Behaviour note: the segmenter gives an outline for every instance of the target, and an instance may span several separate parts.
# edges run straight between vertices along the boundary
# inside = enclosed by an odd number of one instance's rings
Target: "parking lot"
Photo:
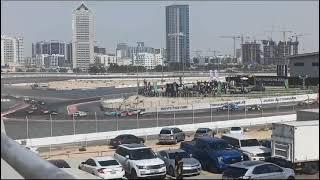
[[[80,163],[91,157],[102,156],[113,156],[115,149],[112,148],[106,143],[99,145],[92,146],[88,146],[85,151],[79,151],[79,146],[52,147],[51,152],[46,148],[43,148],[40,154],[43,158],[48,159],[65,159],[69,163],[72,168],[77,168]],[[255,127],[245,132],[246,135],[260,139],[269,139],[271,136],[271,130],[266,130],[264,125],[264,127]],[[174,149],[179,149],[180,143],[173,145],[159,145],[157,139],[152,138],[146,141],[145,145],[152,148],[156,152],[161,150]],[[223,174],[217,174],[202,170],[200,175],[194,176],[189,176],[183,178],[185,179],[221,179]],[[296,179],[319,179],[319,173],[314,175],[296,174]],[[190,140],[193,139],[193,134],[187,134],[190,135],[186,137],[186,140]],[[167,175],[166,179],[176,179],[173,177]],[[217,136],[221,136],[221,132]]]

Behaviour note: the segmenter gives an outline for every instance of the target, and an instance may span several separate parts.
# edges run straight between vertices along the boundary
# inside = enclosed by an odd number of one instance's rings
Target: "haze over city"
[[[301,53],[318,51],[319,47],[319,2],[314,1],[300,2],[285,1],[283,2],[212,2],[155,2],[138,1],[130,2],[108,2],[89,1],[85,4],[91,9],[95,16],[96,20],[96,40],[98,45],[106,48],[108,52],[115,52],[116,44],[122,42],[126,42],[130,44],[134,44],[138,41],[144,41],[147,46],[161,48],[165,48],[165,6],[175,4],[188,4],[190,11],[190,51],[197,49],[203,50],[204,55],[208,49],[217,50],[224,54],[233,54],[233,44],[232,39],[223,39],[218,37],[224,35],[239,35],[244,34],[258,40],[270,38],[270,33],[266,32],[271,30],[274,25],[273,39],[277,41],[283,39],[282,34],[279,30],[290,30],[298,34],[309,34],[299,38],[300,44],[299,50]],[[3,1],[1,7],[2,12],[1,21],[1,33],[11,35],[18,34],[24,37],[25,56],[31,56],[31,44],[38,41],[47,40],[51,40],[72,41],[72,11],[82,2],[78,1],[67,2],[57,1],[51,1],[47,2],[39,1],[34,2],[30,1],[23,2]],[[237,41],[237,48],[241,47]],[[194,53],[190,52],[192,57]]]

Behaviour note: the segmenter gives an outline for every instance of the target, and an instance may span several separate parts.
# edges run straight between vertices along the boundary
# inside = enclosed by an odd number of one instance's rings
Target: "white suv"
[[[129,178],[130,179],[142,178],[151,177],[156,177],[162,179],[164,179],[166,175],[166,166],[163,160],[162,160],[156,156],[156,155],[152,150],[152,149],[142,144],[122,144],[124,145],[119,145],[114,155],[114,158],[121,164]]]
[[[261,161],[265,160],[266,157],[270,157],[271,155],[271,149],[263,146],[260,143],[257,139],[248,137],[242,134],[223,134],[221,138],[225,140],[234,147],[241,151],[243,154],[243,158],[245,161],[248,160],[257,161],[257,160]]]

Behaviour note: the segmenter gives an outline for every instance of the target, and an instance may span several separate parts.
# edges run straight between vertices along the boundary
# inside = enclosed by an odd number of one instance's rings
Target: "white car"
[[[243,129],[240,127],[231,127],[229,133],[232,134],[243,134]]]
[[[124,177],[125,173],[125,172],[122,167],[117,160],[110,156],[106,156],[102,157],[94,157],[90,158],[84,162],[81,163],[78,168],[82,170],[102,178],[105,179],[121,179]]]
[[[119,145],[114,155],[115,159],[117,159],[123,167],[127,174],[129,179],[134,179],[141,178],[146,179],[151,177],[155,177],[157,179],[164,179],[166,176],[166,166],[164,162],[164,161],[157,157],[155,153],[152,150],[152,149],[142,144],[121,144],[123,145]]]
[[[82,117],[87,116],[87,113],[83,111],[78,111],[76,112],[72,115]]]

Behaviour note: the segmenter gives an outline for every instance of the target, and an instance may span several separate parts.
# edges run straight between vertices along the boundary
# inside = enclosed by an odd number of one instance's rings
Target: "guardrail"
[[[75,177],[60,169],[40,157],[36,154],[28,150],[14,141],[8,137],[3,133],[1,133],[1,157],[22,176],[26,179],[76,179]]]
[[[158,134],[163,127],[156,127],[152,128],[145,128],[125,130],[104,132],[84,134],[69,135],[63,136],[47,137],[43,138],[25,139],[15,140],[20,143],[24,142],[29,146],[45,146],[63,144],[83,142],[90,141],[102,140],[106,140],[111,139],[121,134],[133,134],[137,136],[147,136],[154,135]],[[296,114],[289,114],[291,115],[274,116],[254,118],[243,119],[237,120],[219,121],[206,123],[188,124],[171,126],[166,127],[177,127],[185,131],[194,131],[200,127],[207,127],[215,129],[220,128],[228,128],[234,126],[245,126],[260,125],[264,124],[281,122],[288,121],[296,121]]]

